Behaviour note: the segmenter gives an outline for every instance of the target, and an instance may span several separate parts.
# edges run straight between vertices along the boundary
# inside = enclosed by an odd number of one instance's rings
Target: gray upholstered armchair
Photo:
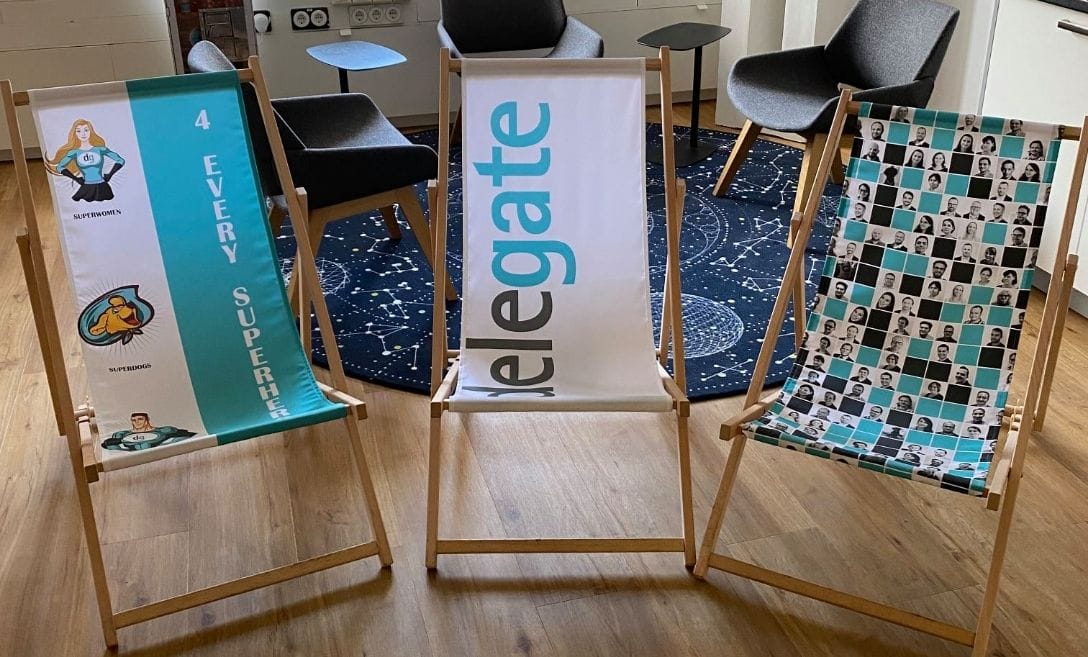
[[[577,59],[604,57],[604,43],[600,35],[579,20],[567,16],[562,0],[442,0],[442,19],[438,22],[437,31],[442,46],[449,49],[451,57],[458,58],[477,53],[550,49],[543,57]],[[459,143],[461,114],[459,109],[451,131],[452,143]]]
[[[806,139],[805,158],[794,209],[801,209],[816,169],[814,162],[823,150],[841,84],[856,88],[854,100],[923,108],[927,104],[958,19],[958,10],[933,0],[860,0],[825,46],[816,46],[752,56],[738,60],[729,75],[727,90],[731,102],[748,118],[713,191],[716,196],[723,196],[762,128],[802,134]],[[842,166],[833,171],[837,180],[842,180]]]
[[[437,155],[431,147],[412,143],[395,128],[366,94],[348,93],[276,99],[272,102],[291,173],[296,185],[306,190],[306,224],[310,229],[310,239],[316,254],[326,223],[380,208],[387,229],[393,238],[402,237],[396,216],[396,207],[402,211],[425,256],[432,262],[431,236],[425,214],[413,185],[434,178],[437,172]],[[278,232],[287,208],[274,167],[255,93],[249,85],[243,85],[247,119],[263,191],[272,201],[271,227],[274,234]],[[234,70],[233,65],[211,41],[202,41],[193,46],[187,57],[189,68],[195,73]],[[456,299],[456,288],[447,280],[447,298]]]

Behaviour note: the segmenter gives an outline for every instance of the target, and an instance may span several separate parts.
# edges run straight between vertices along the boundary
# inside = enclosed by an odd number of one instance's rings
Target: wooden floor
[[[716,572],[703,584],[688,575],[680,555],[442,556],[436,576],[423,569],[427,411],[425,397],[355,382],[353,391],[367,400],[371,420],[364,423],[396,564],[385,572],[372,559],[120,631],[121,651],[136,655],[553,656],[966,656],[969,650]],[[222,447],[108,475],[93,486],[115,605],[128,607],[345,546],[368,533],[342,427],[334,425]],[[719,548],[722,552],[954,622],[971,624],[978,606],[996,516],[977,500],[759,444],[748,451]],[[493,416],[447,418],[441,526],[445,537],[675,534],[680,530],[673,427],[668,416]],[[14,239],[0,243],[0,437],[0,656],[98,656],[104,653],[64,442],[55,436],[49,398]],[[1071,317],[1047,427],[1031,447],[991,647],[991,655],[1078,655],[1088,643],[1088,440],[1083,429],[1088,422],[1088,320]],[[735,397],[693,406],[692,441],[696,526],[700,536],[724,462],[725,447],[716,438],[719,422],[739,407]],[[12,236],[21,219],[11,167],[0,164],[0,235]],[[33,169],[39,207],[49,207],[43,172]],[[61,322],[74,321],[69,297],[61,296]],[[50,241],[46,258],[59,273],[60,254]],[[73,362],[80,352],[74,335],[66,344]]]

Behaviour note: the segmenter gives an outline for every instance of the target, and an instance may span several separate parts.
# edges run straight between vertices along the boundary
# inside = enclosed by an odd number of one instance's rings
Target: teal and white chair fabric
[[[857,132],[817,300],[790,378],[766,414],[740,427],[748,438],[973,495],[984,495],[1020,341],[1060,140],[1057,126],[988,117],[863,103],[857,118]]]

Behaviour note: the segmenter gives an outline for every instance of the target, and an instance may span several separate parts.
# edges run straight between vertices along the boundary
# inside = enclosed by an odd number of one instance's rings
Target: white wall
[[[385,113],[401,124],[433,123],[437,107],[438,66],[437,59],[439,45],[435,28],[440,15],[439,0],[408,0],[402,4],[404,24],[400,26],[352,29],[349,37],[341,37],[338,30],[348,28],[347,6],[337,5],[330,6],[330,31],[291,31],[289,21],[289,8],[300,5],[299,0],[254,0],[254,8],[270,10],[273,32],[258,35],[258,47],[271,93],[275,97],[337,92],[338,88],[337,74],[334,70],[311,59],[304,51],[308,46],[340,39],[359,39],[377,42],[400,51],[408,58],[408,62],[388,69],[349,74],[351,89],[370,94]],[[680,21],[717,23],[721,8],[720,2],[699,5],[693,0],[566,0],[567,11],[602,34],[607,56],[645,56],[654,54],[651,49],[637,45],[636,38],[656,28]],[[691,90],[692,53],[675,53],[673,57],[673,89],[681,92]],[[703,78],[704,98],[713,96],[717,69],[717,45],[704,49]]]
[[[23,89],[165,75],[174,72],[163,0],[0,0],[0,78],[10,78],[16,89]],[[29,148],[37,145],[30,113],[22,107],[20,115],[24,141]],[[0,150],[10,149],[7,127],[0,116]]]
[[[735,61],[745,56],[780,50],[783,38],[784,18],[787,0],[730,0],[721,5],[720,24],[731,28],[733,32],[723,40],[720,47],[717,73],[718,87],[715,120],[716,124],[737,127],[743,124],[744,118],[729,101],[725,92],[728,75]]]

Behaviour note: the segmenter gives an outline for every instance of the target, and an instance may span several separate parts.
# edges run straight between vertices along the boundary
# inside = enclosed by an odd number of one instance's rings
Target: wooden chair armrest
[[[737,414],[725,421],[720,429],[719,438],[727,441],[732,439],[736,434],[739,426],[764,414],[766,410],[779,397],[779,392],[775,391],[767,394],[754,404],[744,409]]]
[[[659,372],[665,389],[673,399],[674,407],[679,415],[683,417],[690,417],[690,402],[671,375],[659,364]]]
[[[1010,430],[1005,439],[998,461],[994,467],[987,489],[987,498],[986,505],[989,510],[999,511],[1008,482],[1021,428],[1022,418],[1021,414],[1016,414],[1011,420]]]
[[[361,420],[367,417],[365,402],[333,387],[318,381],[317,383],[319,388],[326,397],[332,401],[342,403],[348,406],[351,412],[356,415],[357,419]]]
[[[441,417],[442,412],[448,408],[448,399],[452,394],[456,387],[459,371],[460,363],[459,359],[453,361],[447,373],[442,381],[439,385],[430,403],[431,415],[434,418]]]

